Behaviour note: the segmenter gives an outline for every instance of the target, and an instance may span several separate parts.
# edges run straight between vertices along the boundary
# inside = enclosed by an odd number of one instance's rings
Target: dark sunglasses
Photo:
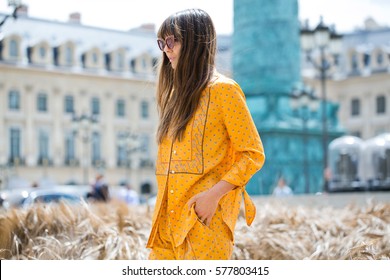
[[[159,47],[161,51],[164,51],[165,46],[167,46],[169,49],[173,49],[176,40],[175,40],[174,36],[169,36],[164,40],[159,38],[157,41]]]

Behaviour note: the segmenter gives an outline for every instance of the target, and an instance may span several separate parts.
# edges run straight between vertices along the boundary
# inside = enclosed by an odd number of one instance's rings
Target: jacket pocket
[[[185,240],[185,253],[186,259],[205,260],[225,260],[230,258],[233,250],[232,233],[230,229],[222,219],[222,214],[221,209],[219,206],[211,222],[210,227],[205,225],[197,216],[193,206],[191,209],[196,217],[196,221],[188,233]]]

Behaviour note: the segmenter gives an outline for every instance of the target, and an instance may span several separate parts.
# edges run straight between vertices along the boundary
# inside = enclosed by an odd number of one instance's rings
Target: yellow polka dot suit
[[[246,220],[249,226],[255,217],[255,208],[245,189],[245,185],[254,174],[263,166],[265,159],[264,150],[258,133],[246,104],[244,95],[238,84],[232,80],[222,75],[218,75],[202,93],[196,112],[186,127],[184,138],[180,141],[172,141],[167,136],[159,146],[156,167],[158,190],[151,231],[147,246],[152,249],[149,259],[230,259],[234,238],[234,228],[239,214],[241,200],[244,195]],[[193,207],[188,209],[187,203],[193,196],[211,188],[222,179],[238,187],[228,193],[219,201],[219,205],[209,227],[202,224],[198,219]]]

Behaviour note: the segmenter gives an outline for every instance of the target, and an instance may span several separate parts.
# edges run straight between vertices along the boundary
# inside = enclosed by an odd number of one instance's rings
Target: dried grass
[[[253,226],[248,228],[242,219],[239,220],[236,230],[236,249],[233,255],[233,259],[250,259],[265,260],[274,259],[278,260],[285,259],[290,260],[309,259],[334,260],[357,259],[390,259],[390,204],[368,204],[363,207],[349,206],[342,209],[330,208],[312,208],[300,206],[293,207],[276,203],[264,205],[259,207],[258,215]]]
[[[390,259],[390,204],[380,204],[368,203],[363,208],[350,205],[342,209],[332,208],[313,208],[301,206],[291,206],[275,203],[257,205],[258,213],[254,223],[250,228],[246,226],[244,218],[240,215],[235,234],[236,243],[232,259],[284,260],[319,259],[327,260],[334,259],[352,259],[377,260]],[[120,202],[87,204],[76,206],[63,203],[55,205],[37,205],[29,209],[16,209],[0,213],[0,259],[75,259],[79,260],[90,259],[110,260],[127,259],[140,260],[148,258],[148,251],[145,247],[151,224],[151,214],[146,207],[142,206],[132,208]]]

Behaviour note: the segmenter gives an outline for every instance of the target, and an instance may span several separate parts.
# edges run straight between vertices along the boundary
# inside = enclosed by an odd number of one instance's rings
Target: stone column
[[[115,168],[116,164],[116,138],[114,126],[115,112],[115,106],[114,102],[113,93],[108,92],[103,95],[102,106],[102,112],[105,116],[104,121],[101,132],[102,134],[102,156],[106,163],[106,168]],[[103,121],[103,118],[100,119]]]
[[[5,123],[5,117],[7,109],[7,103],[8,105],[7,99],[7,95],[4,84],[0,82],[0,112],[2,112],[2,118],[0,118],[0,136],[1,134],[0,141],[0,165],[5,164],[7,161],[7,153],[6,155],[7,147],[7,141]]]
[[[52,91],[52,95],[50,99],[50,105],[51,115],[53,118],[53,130],[52,138],[49,140],[52,141],[50,155],[53,160],[54,166],[62,166],[64,162],[64,146],[65,138],[64,133],[65,133],[63,121],[63,98],[60,88],[55,87]]]
[[[22,100],[24,100],[23,107],[22,105],[22,110],[26,112],[31,112],[26,114],[25,127],[22,131],[26,131],[22,136],[22,146],[25,147],[21,152],[25,154],[26,166],[35,166],[37,162],[37,150],[36,146],[37,142],[37,135],[34,128],[34,118],[37,114],[36,105],[36,101],[34,93],[34,87],[28,83],[24,88],[24,95],[22,92]]]

